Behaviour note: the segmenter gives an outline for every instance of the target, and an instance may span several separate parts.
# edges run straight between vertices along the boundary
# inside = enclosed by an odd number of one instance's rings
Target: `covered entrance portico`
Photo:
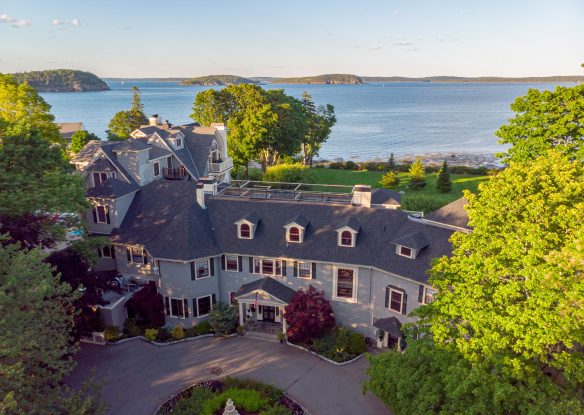
[[[249,331],[258,331],[266,333],[274,334],[280,331],[284,333],[287,331],[286,322],[283,316],[285,307],[295,293],[295,291],[276,280],[270,277],[266,277],[241,286],[235,296],[239,306],[239,324],[246,327]]]
[[[396,317],[378,318],[373,324],[374,327],[378,328],[379,333],[377,345],[380,348],[395,348],[401,351],[403,334],[401,330],[401,322]]]

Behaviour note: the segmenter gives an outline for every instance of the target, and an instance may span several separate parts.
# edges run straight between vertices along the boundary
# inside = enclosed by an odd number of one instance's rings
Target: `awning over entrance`
[[[292,289],[270,277],[267,277],[242,285],[235,295],[235,299],[240,300],[253,300],[255,295],[261,292],[284,304],[288,304],[291,299],[296,292]],[[265,300],[264,298],[259,298]]]
[[[401,329],[402,323],[395,317],[390,317],[386,318],[377,319],[373,324],[373,326],[378,328],[390,334],[395,337],[399,338],[403,336]]]

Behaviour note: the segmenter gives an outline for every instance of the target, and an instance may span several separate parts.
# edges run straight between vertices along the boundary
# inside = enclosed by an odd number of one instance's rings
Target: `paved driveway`
[[[367,363],[364,358],[350,365],[338,367],[323,361],[305,352],[286,345],[244,337],[223,338],[209,338],[162,347],[157,347],[138,340],[111,346],[83,344],[76,357],[79,364],[68,380],[69,385],[76,386],[90,375],[94,367],[96,379],[107,381],[103,391],[105,400],[110,404],[110,414],[131,415],[149,415],[170,396],[184,387],[202,380],[218,377],[210,372],[219,366],[223,374],[253,379],[272,384],[286,391],[315,415],[391,415],[390,411],[372,394],[362,395],[361,384],[365,377],[364,372]]]

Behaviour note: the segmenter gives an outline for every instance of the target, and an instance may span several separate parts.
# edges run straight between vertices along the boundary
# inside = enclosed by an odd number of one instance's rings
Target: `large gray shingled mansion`
[[[283,309],[297,290],[313,285],[331,301],[337,321],[370,337],[381,334],[380,346],[386,347],[399,341],[401,324],[412,320],[407,315],[417,307],[433,300],[434,292],[428,284],[427,272],[433,259],[451,253],[449,239],[454,231],[468,231],[462,199],[423,218],[415,218],[400,209],[400,193],[380,189],[372,191],[369,186],[356,186],[348,191],[333,186],[251,182],[230,180],[233,161],[227,156],[225,128],[220,124],[204,127],[194,124],[174,126],[153,116],[148,125],[135,130],[129,140],[121,142],[91,141],[72,161],[85,178],[87,196],[94,207],[84,214],[90,233],[110,236],[113,246],[100,249],[101,262],[95,268],[102,271],[115,270],[128,280],[154,284],[163,297],[168,325],[192,326],[205,318],[216,302],[238,303],[241,324],[247,315],[253,321],[285,327]],[[125,315],[112,318],[123,323]]]

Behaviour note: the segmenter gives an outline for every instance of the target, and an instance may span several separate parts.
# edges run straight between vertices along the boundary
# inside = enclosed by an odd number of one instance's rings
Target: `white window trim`
[[[110,247],[109,245],[110,251],[110,255],[108,256],[104,254],[104,248],[106,247],[100,247],[99,249],[101,259],[102,258],[106,258],[111,259],[113,258],[112,251],[114,250],[114,246],[112,244]]]
[[[160,177],[161,173],[161,169],[160,162],[157,161],[153,163],[153,176],[156,177]],[[158,165],[158,174],[156,174],[155,164],[156,165]]]
[[[397,290],[390,287],[389,288],[389,294],[388,305],[387,309],[391,311],[396,313],[403,314],[404,301],[403,301],[405,293],[401,290]],[[400,294],[400,310],[395,310],[391,308],[392,299],[392,295],[393,291]]]
[[[353,303],[357,303],[358,295],[357,291],[358,283],[358,268],[354,267],[344,266],[339,266],[335,265],[333,268],[333,290],[332,299],[335,301],[339,301]],[[337,286],[338,270],[341,269],[353,270],[353,298],[341,297],[337,297]]]
[[[187,310],[185,310],[184,303],[185,303],[184,298],[167,297],[169,300],[169,312],[168,316],[172,318],[181,319],[185,319],[188,317],[185,317],[188,313],[184,311],[188,311],[188,307],[187,305]],[[172,312],[172,301],[173,299],[179,301],[183,312],[183,316],[181,317],[177,315],[173,315]]]
[[[139,258],[139,261],[135,261],[134,259],[134,255],[133,248],[131,247],[129,247],[130,253],[130,263],[134,264],[147,265],[148,263],[149,262],[144,263],[143,257],[145,256],[148,258],[147,254],[144,248],[142,248],[142,255],[138,256],[137,254],[135,258]]]
[[[357,233],[356,231],[349,227],[344,227],[337,230],[337,237],[338,241],[337,242],[338,246],[343,247],[355,247],[356,245],[356,241]],[[344,231],[348,231],[352,234],[351,245],[343,245],[342,242],[342,234]]]
[[[210,259],[203,259],[199,260],[195,260],[194,263],[195,280],[200,280],[209,278],[213,275],[211,275],[210,263]],[[198,272],[197,263],[200,262],[206,262],[207,264],[207,269],[208,275],[200,277],[198,276]]]
[[[263,258],[253,257],[253,274],[259,275],[276,276],[283,276],[283,266],[282,261],[281,259],[267,258]],[[273,272],[272,274],[264,273],[263,270],[263,261],[272,261],[273,263]],[[279,275],[276,271],[277,269],[276,262],[280,262],[280,273]],[[256,272],[256,261],[260,261],[259,268],[259,272]]]
[[[297,271],[297,278],[306,279],[313,279],[312,270],[312,262],[302,261],[296,261],[298,267],[296,271]],[[301,276],[300,271],[300,264],[307,264],[309,268],[309,275],[308,277],[304,276],[305,277]]]
[[[242,271],[239,269],[239,257],[240,256],[236,255],[225,254],[225,271],[234,272],[238,272]],[[227,263],[228,265],[228,258],[226,257],[234,257],[235,259],[236,265],[236,269],[229,269]]]
[[[413,259],[414,257],[415,259],[415,250],[412,248],[401,245],[396,245],[396,254],[400,256]],[[406,255],[401,253],[401,248],[403,247],[411,250],[411,254],[410,255]]]
[[[292,225],[287,228],[286,235],[287,242],[292,243],[303,243],[304,233],[304,228],[301,227],[297,225]],[[299,239],[300,240],[296,241],[291,240],[290,235],[290,230],[293,228],[297,228],[299,231]]]
[[[95,209],[96,217],[96,222],[94,223],[103,224],[107,224],[107,216],[109,208],[109,206],[107,205],[97,205],[93,208]],[[102,207],[104,210],[104,219],[105,220],[101,221],[100,220],[98,209],[100,207]]]
[[[228,294],[229,305],[234,305],[232,304],[238,303],[234,295],[233,297],[233,303],[231,300],[232,294],[236,294],[236,291],[229,291]]]
[[[197,309],[198,318],[208,316],[213,309],[213,305],[212,294],[208,294],[210,295],[205,295],[200,297],[196,297]],[[210,306],[210,308],[209,313],[201,315],[200,313],[199,315],[199,299],[207,298],[208,297],[209,298]]]
[[[436,296],[437,292],[437,290],[433,289],[434,288],[424,286],[422,301],[422,304],[429,304],[432,302],[428,302],[427,299],[427,292],[428,290],[432,290],[434,292],[434,296]]]

